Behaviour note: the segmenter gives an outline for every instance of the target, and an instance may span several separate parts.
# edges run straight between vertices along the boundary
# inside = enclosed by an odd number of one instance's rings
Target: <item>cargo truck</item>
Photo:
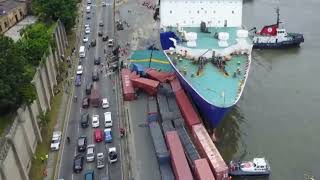
[[[92,89],[91,88],[90,102],[93,107],[99,107],[101,103],[101,100],[97,85],[95,82]]]

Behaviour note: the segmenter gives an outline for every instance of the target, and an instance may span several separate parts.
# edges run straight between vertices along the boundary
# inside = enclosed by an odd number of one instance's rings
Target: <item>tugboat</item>
[[[255,158],[251,161],[245,161],[235,162],[231,161],[229,165],[229,175],[232,176],[269,176],[271,172],[269,164],[265,158]]]
[[[279,8],[276,9],[277,17],[277,22],[276,24],[268,25],[263,27],[260,32],[256,32],[256,27],[253,28],[249,31],[253,31],[252,40],[253,38],[253,48],[258,49],[276,49],[294,47],[299,46],[304,40],[303,34],[295,33],[287,33],[285,29],[281,28],[279,28],[279,24],[281,23],[279,17]]]

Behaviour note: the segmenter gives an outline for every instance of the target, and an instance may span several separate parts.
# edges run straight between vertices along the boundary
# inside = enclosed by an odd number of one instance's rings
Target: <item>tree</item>
[[[59,18],[63,24],[64,24],[67,31],[70,31],[71,29],[75,24],[75,20],[77,16],[77,1],[75,0],[33,0],[32,3],[32,7],[33,11],[37,13],[42,20],[46,21],[51,21],[49,20],[57,21]]]
[[[0,34],[0,96],[0,114],[5,112],[14,110],[22,104],[30,102],[35,99],[35,92],[34,88],[30,83],[32,79],[34,69],[27,65],[26,60],[21,52],[17,46],[17,44],[13,42],[13,40]]]

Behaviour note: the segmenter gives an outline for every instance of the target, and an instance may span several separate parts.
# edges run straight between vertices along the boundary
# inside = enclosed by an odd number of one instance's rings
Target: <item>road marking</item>
[[[74,174],[72,172],[71,180],[75,179],[74,178]]]

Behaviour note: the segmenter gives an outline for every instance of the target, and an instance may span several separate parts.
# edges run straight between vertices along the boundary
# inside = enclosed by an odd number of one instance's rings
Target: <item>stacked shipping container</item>
[[[197,159],[199,160],[195,160],[194,162],[195,168],[194,166],[195,175],[197,179],[198,180],[215,180],[214,176],[206,159]]]
[[[147,118],[148,122],[155,121],[159,120],[159,116],[158,111],[156,98],[151,96],[149,96],[148,99],[148,114]]]
[[[164,138],[163,134],[159,125],[158,122],[154,121],[155,122],[150,122],[149,125],[151,135],[156,153],[156,155],[158,159],[159,164],[161,164],[169,162],[170,158],[169,154]]]
[[[130,75],[131,73],[129,69],[122,69],[121,76],[122,76],[122,80],[123,96],[125,101],[131,101],[135,99],[135,92],[132,84],[130,79]]]

